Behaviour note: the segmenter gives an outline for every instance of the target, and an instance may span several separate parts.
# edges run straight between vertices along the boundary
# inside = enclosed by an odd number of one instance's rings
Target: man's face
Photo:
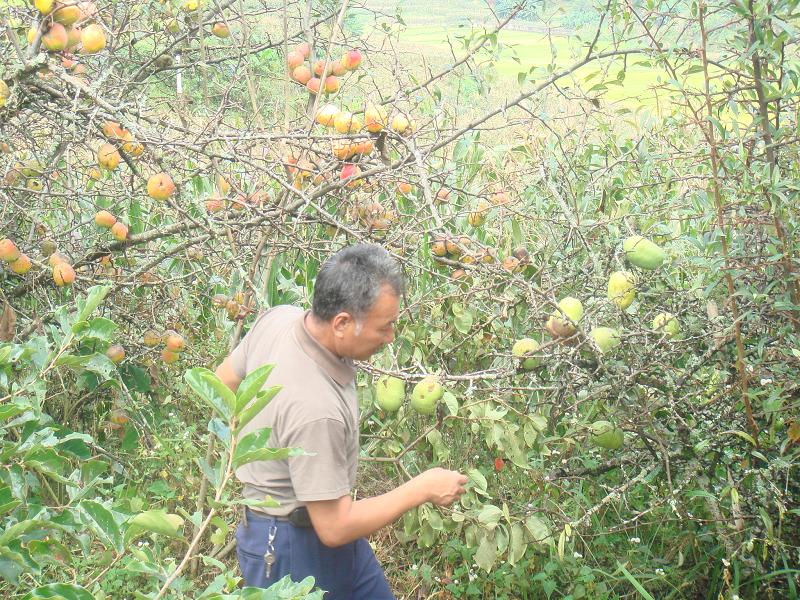
[[[360,319],[358,323],[351,317],[341,322],[337,328],[337,343],[339,355],[357,360],[365,360],[382,349],[386,345],[394,341],[394,327],[399,315],[400,299],[389,286],[384,286],[370,311]]]

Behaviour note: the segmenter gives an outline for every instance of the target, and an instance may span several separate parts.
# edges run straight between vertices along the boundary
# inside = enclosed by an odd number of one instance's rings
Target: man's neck
[[[340,356],[336,352],[332,333],[326,323],[321,323],[314,317],[312,312],[308,312],[304,318],[305,326],[309,334],[322,346],[336,356]]]

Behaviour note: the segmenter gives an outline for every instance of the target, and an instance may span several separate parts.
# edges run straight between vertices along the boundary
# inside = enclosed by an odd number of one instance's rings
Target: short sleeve
[[[230,363],[234,372],[240,379],[244,379],[247,374],[247,360],[252,344],[252,340],[259,335],[259,330],[262,328],[266,318],[274,309],[269,309],[260,315],[256,320],[246,335],[234,349],[229,356]]]
[[[350,493],[347,454],[346,429],[344,423],[334,419],[319,419],[302,425],[281,440],[288,447],[298,447],[315,455],[293,457],[288,459],[290,475],[296,498],[300,501],[334,500]]]

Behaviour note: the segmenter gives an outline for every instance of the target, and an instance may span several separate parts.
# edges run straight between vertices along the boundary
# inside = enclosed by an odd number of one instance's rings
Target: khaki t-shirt
[[[236,469],[237,478],[244,484],[243,496],[249,499],[263,500],[267,494],[280,503],[280,508],[258,509],[269,514],[283,516],[308,501],[336,499],[348,494],[355,484],[359,446],[359,413],[355,385],[355,368],[352,361],[339,358],[322,346],[309,333],[304,324],[306,312],[295,306],[277,306],[260,315],[249,332],[231,354],[233,370],[242,378],[255,369],[266,364],[276,365],[264,386],[282,385],[282,389],[260,413],[245,426],[240,436],[264,427],[272,427],[268,447],[298,447],[316,455],[293,457],[285,460],[257,461]]]

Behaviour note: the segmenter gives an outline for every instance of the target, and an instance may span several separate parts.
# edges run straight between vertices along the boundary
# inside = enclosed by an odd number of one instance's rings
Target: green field
[[[484,4],[480,2],[464,2],[456,6],[438,1],[426,2],[416,0],[402,3],[400,14],[406,26],[399,31],[399,41],[405,51],[423,57],[462,57],[465,51],[461,40],[470,35],[471,28],[493,30],[496,22]],[[518,78],[533,69],[523,85],[529,86],[531,80],[540,81],[548,76],[551,69],[563,69],[581,60],[586,55],[586,42],[577,34],[558,27],[548,31],[542,26],[539,31],[505,30],[498,36],[494,67],[500,86],[506,93],[523,89]],[[591,62],[558,84],[575,89],[579,87],[593,97],[598,97],[603,103],[614,104],[633,110],[641,106],[658,109],[665,101],[669,91],[676,91],[673,84],[668,90],[663,87],[668,78],[663,68],[636,64],[644,61],[643,57],[629,56],[626,66],[621,59]],[[398,2],[388,1],[375,3],[384,14],[394,14]],[[611,50],[611,44],[601,36],[595,48],[595,53]],[[699,73],[688,77],[688,84],[694,85],[703,80]],[[604,81],[606,89],[590,89]],[[623,68],[624,79],[617,80]],[[591,31],[584,34],[585,39],[591,37]]]

